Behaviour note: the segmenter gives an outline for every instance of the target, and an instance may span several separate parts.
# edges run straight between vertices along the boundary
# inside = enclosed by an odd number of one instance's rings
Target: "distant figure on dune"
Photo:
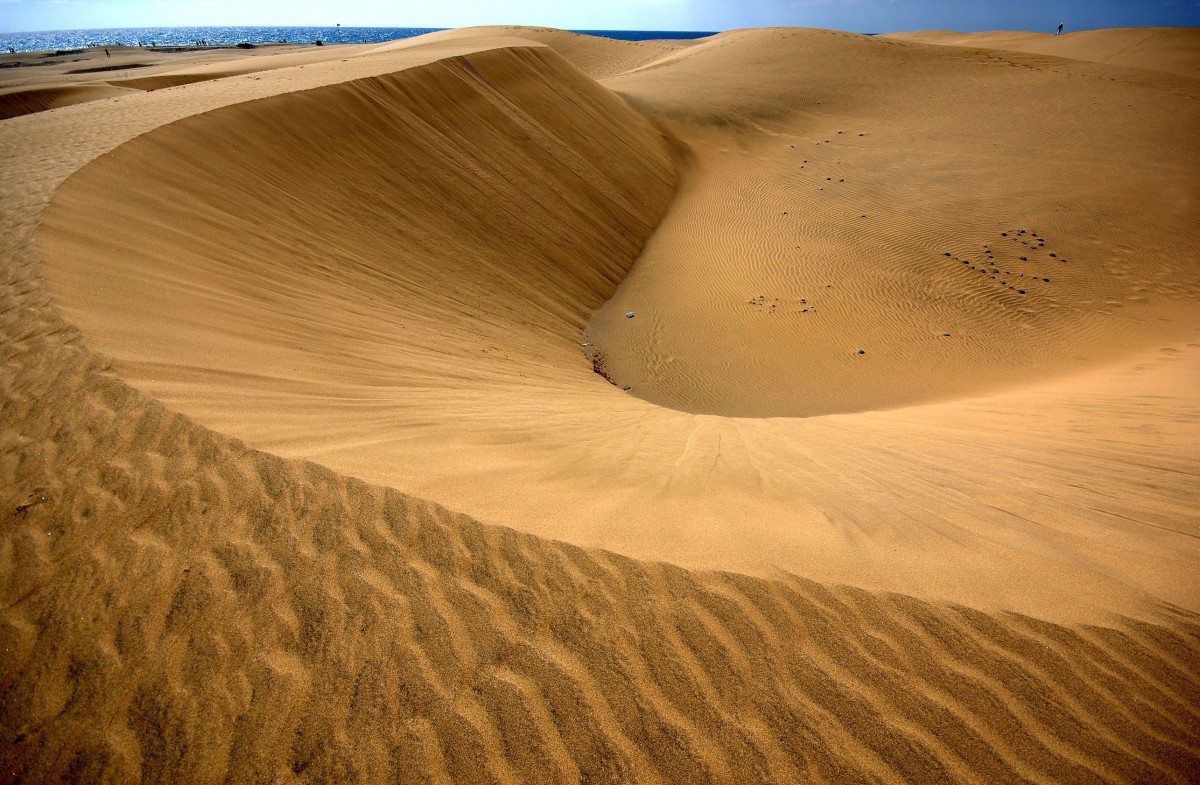
[[[1061,22],[1058,26],[1057,30],[1056,35],[1058,35],[1062,34],[1064,26]]]
[[[111,55],[108,49],[106,47],[105,50],[106,57],[111,57]]]

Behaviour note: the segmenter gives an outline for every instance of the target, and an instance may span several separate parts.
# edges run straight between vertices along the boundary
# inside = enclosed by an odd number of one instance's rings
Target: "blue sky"
[[[560,0],[451,0],[421,3],[398,3],[393,0],[356,0],[347,3],[324,0],[0,0],[0,32],[109,27],[225,25],[311,25],[453,27],[481,24],[526,24],[578,29],[720,30],[756,26],[809,26],[864,32],[939,29],[970,31],[1001,29],[1048,30],[1063,22],[1068,30],[1120,26],[1200,26],[1200,0],[608,0],[604,2],[573,3]]]

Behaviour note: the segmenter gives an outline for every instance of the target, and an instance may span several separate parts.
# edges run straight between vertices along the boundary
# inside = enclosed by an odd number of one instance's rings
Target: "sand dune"
[[[318,48],[313,46],[272,44],[250,50],[233,47],[169,48],[162,49],[120,46],[50,52],[0,54],[0,109],[0,120],[69,105],[115,97],[131,90],[151,91],[229,77],[344,58],[348,50],[361,52],[373,48],[368,46]]]
[[[887,34],[888,39],[1029,53],[1166,72],[1192,78],[1200,78],[1200,31],[1195,28],[1117,28],[1064,33],[1060,35],[1011,31],[964,34],[951,31],[927,31]]]
[[[5,120],[0,127],[4,269],[0,577],[5,599],[0,651],[0,767],[11,780],[568,782],[1192,782],[1200,775],[1198,404],[1195,82],[1106,64],[799,30],[737,31],[690,44],[608,42],[541,29],[482,27],[312,59],[208,80]]]

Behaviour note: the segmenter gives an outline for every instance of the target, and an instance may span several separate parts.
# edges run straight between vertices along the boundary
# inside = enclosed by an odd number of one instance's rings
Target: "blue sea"
[[[443,28],[365,27],[239,27],[206,27],[124,28],[51,31],[20,33],[0,33],[0,52],[56,51],[94,46],[229,46],[238,44],[293,43],[311,44],[318,40],[326,44],[375,43],[416,36]],[[632,41],[659,39],[691,39],[715,34],[711,32],[676,31],[579,30],[573,32]]]

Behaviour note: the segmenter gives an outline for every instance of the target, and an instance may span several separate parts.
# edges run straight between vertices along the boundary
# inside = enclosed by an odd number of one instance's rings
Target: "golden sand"
[[[864,36],[802,29],[740,30],[693,42],[619,42],[533,28],[472,28],[379,45],[157,55],[94,52],[0,83],[4,282],[0,574],[0,770],[5,780],[408,782],[1190,782],[1200,776],[1200,410],[1198,35],[1182,30]]]

